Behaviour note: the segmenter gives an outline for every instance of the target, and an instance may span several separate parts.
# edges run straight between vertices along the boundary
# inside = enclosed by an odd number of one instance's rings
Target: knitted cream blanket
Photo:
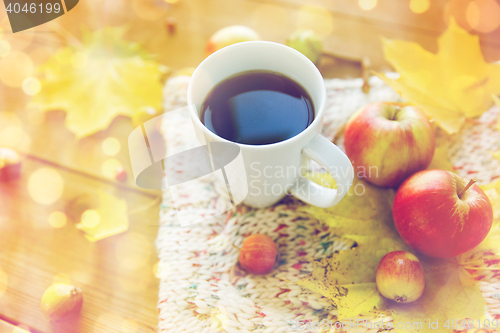
[[[309,274],[311,267],[308,258],[320,258],[352,245],[352,241],[330,233],[327,226],[306,213],[295,209],[303,203],[289,196],[273,207],[265,209],[253,209],[240,205],[221,219],[214,219],[197,227],[189,228],[179,227],[169,192],[165,191],[160,218],[161,225],[156,243],[160,260],[159,267],[160,286],[159,297],[159,331],[171,333],[180,332],[206,333],[211,332],[313,332],[309,330],[299,330],[299,324],[307,321],[318,322],[325,319],[335,322],[337,311],[329,300],[320,295],[303,289],[292,282]],[[452,163],[459,174],[476,179],[481,184],[489,183],[500,175],[500,163],[488,152],[500,149],[500,133],[494,129],[498,116],[498,108],[493,107],[478,120],[467,124],[460,134],[448,139],[447,148]],[[361,92],[362,80],[325,80],[328,96],[326,105],[323,134],[342,148],[342,127],[356,110],[369,102],[385,100],[399,100],[399,96],[377,78],[373,77],[370,82],[372,88],[368,94]],[[265,233],[275,240],[280,254],[280,265],[269,274],[264,276],[247,275],[235,269],[241,245],[245,237],[255,233]],[[192,137],[186,135],[192,127],[189,117],[181,117],[163,125],[167,150],[180,151],[191,144]],[[500,317],[500,271],[483,270],[479,284],[487,303],[487,315]],[[164,111],[174,110],[186,105],[186,89],[190,77],[179,76],[167,81],[164,92]],[[199,205],[193,206],[189,204],[193,198],[186,200],[184,208],[195,214],[202,214],[217,206],[217,190],[207,185],[206,190],[193,192]],[[389,316],[382,314],[371,321],[391,321]]]

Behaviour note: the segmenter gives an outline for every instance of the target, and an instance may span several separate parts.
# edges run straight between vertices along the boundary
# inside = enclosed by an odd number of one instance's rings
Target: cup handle
[[[348,157],[334,144],[320,134],[316,134],[314,138],[302,149],[302,154],[306,157],[312,159],[325,168],[328,173],[333,177],[337,185],[337,189],[332,189],[324,187],[302,176],[298,179],[295,185],[290,189],[290,193],[299,199],[309,204],[323,208],[329,208],[339,203],[349,190],[353,182],[354,174],[354,170]]]

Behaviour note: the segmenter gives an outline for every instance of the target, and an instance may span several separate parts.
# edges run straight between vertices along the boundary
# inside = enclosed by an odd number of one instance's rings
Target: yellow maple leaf
[[[121,115],[132,117],[134,113],[146,107],[161,109],[162,89],[160,78],[166,70],[150,57],[136,44],[121,39],[125,29],[108,27],[91,33],[84,31],[82,47],[64,47],[55,54],[43,65],[39,69],[40,74],[41,90],[31,101],[32,105],[46,111],[59,109],[67,112],[66,127],[79,138],[90,135],[107,127],[116,116]]]
[[[470,34],[458,26],[456,22],[452,19],[447,29],[438,39],[439,50],[437,54],[432,53],[424,49],[417,43],[399,40],[383,40],[384,55],[387,60],[400,74],[400,78],[396,80],[390,79],[384,75],[376,74],[385,82],[409,101],[420,107],[431,119],[449,133],[454,133],[459,131],[466,118],[478,117],[491,106],[491,94],[496,95],[500,93],[500,65],[486,63],[481,52],[478,36]]]
[[[92,242],[124,232],[128,229],[129,225],[128,210],[126,201],[119,199],[112,195],[101,191],[97,192],[99,205],[96,209],[88,210],[82,214],[82,221],[76,225],[76,228],[85,232],[85,237]],[[85,220],[84,214],[89,213],[90,217]]]
[[[479,288],[465,268],[465,263],[461,258],[441,259],[427,258],[416,253],[399,237],[392,220],[392,203],[394,191],[373,186],[359,179],[355,178],[353,187],[345,199],[336,206],[328,209],[306,206],[301,209],[308,212],[318,219],[329,225],[333,233],[355,241],[355,247],[337,252],[329,257],[313,261],[313,269],[310,275],[299,280],[298,284],[331,299],[337,308],[340,320],[368,314],[376,309],[390,312],[395,325],[399,324],[412,323],[412,328],[396,327],[396,331],[411,332],[447,332],[453,330],[443,327],[449,317],[459,320],[466,318],[482,319],[485,303]],[[386,253],[398,250],[412,252],[418,256],[424,268],[426,276],[426,287],[424,293],[417,301],[402,305],[385,299],[378,293],[375,282],[375,273],[380,260]],[[327,174],[320,176],[308,175],[309,178],[321,184],[332,184]],[[437,329],[428,325],[439,321]]]
[[[486,185],[480,186],[488,197],[491,203],[493,208],[494,218],[496,220],[500,220],[500,180]]]
[[[436,169],[444,170],[456,173],[456,172],[449,158],[449,152],[448,154],[447,144],[448,136],[441,135],[444,132],[438,129],[436,132],[436,144],[434,153],[433,158],[427,169],[431,170]]]
[[[478,246],[467,253],[466,255],[470,256],[478,252],[488,252],[492,251],[495,253],[500,251],[500,180],[488,184],[479,186],[485,193],[488,197],[492,205],[493,211],[493,218],[494,218],[491,230],[483,241]]]
[[[380,308],[384,302],[383,298],[378,292],[375,285],[375,275],[378,263],[385,254],[398,250],[409,250],[408,246],[396,235],[389,233],[383,239],[379,236],[365,236],[351,235],[346,237],[356,241],[357,247],[347,250],[339,251],[328,258],[324,258],[313,262],[313,269],[311,276],[301,279],[296,283],[330,298],[336,306],[339,314],[339,320],[363,314],[367,314],[375,308]],[[362,228],[362,223],[358,223],[358,228]]]

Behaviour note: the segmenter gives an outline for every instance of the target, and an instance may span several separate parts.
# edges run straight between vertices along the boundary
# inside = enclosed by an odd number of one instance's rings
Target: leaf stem
[[[464,195],[466,191],[477,182],[475,181],[477,180],[471,179],[464,189],[458,194],[459,199],[462,199],[463,193]]]

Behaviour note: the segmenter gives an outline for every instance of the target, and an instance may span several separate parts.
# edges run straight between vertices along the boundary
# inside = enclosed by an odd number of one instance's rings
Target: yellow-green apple
[[[406,251],[393,251],[384,256],[379,263],[376,273],[376,286],[382,296],[400,303],[408,303],[417,300],[423,293],[425,286],[425,277],[423,268],[420,262],[416,256]]]
[[[345,146],[347,155],[351,160],[359,177],[364,178],[375,185],[389,187],[397,186],[410,175],[426,168],[432,160],[435,148],[435,136],[433,127],[419,108],[405,103],[381,102],[375,102],[365,106],[355,113],[348,122],[345,131]]]
[[[212,35],[207,43],[206,48],[206,54],[207,56],[216,51],[226,46],[240,42],[260,40],[258,33],[252,29],[248,27],[239,25],[233,25],[221,29],[216,32]]]
[[[414,249],[428,256],[440,258],[447,258],[456,256],[471,250],[484,240],[491,228],[493,219],[493,210],[489,199],[479,186],[475,185],[473,180],[469,180],[449,171],[439,170],[424,170],[411,176],[401,185],[396,194],[393,207],[393,216],[396,228],[404,241]]]
[[[320,38],[316,34],[313,30],[306,30],[298,29],[288,37],[286,41],[286,45],[291,47],[297,50],[303,54],[313,62],[313,63],[318,64],[321,57],[322,52],[323,48],[323,44]]]

